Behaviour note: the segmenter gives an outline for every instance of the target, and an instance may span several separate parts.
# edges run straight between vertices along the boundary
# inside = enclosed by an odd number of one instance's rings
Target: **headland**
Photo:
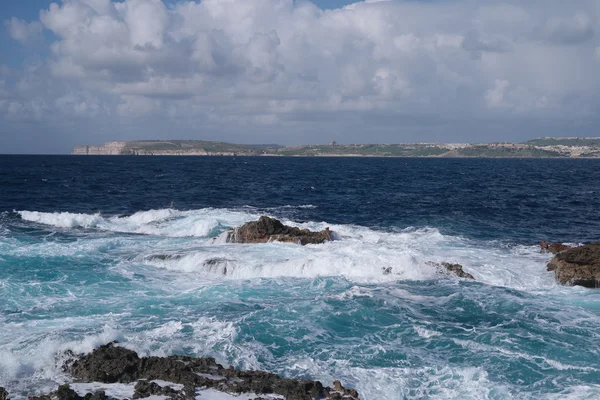
[[[156,140],[108,142],[103,145],[86,145],[73,147],[72,155],[138,155],[161,156],[294,156],[389,157],[472,158],[600,158],[600,138],[554,137],[536,139],[521,143],[424,143],[381,144],[339,144],[332,142],[327,145],[312,145],[282,146],[274,144],[264,144],[254,145],[195,140]]]

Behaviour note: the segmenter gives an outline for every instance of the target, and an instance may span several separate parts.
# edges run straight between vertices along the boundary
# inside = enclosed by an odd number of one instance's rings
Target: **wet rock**
[[[275,241],[297,243],[302,245],[311,244],[320,244],[333,239],[332,232],[327,228],[321,231],[317,232],[284,225],[279,220],[265,216],[261,216],[258,221],[252,221],[232,230],[228,233],[227,240],[228,243],[265,243]]]
[[[184,398],[183,393],[168,386],[163,387],[156,383],[151,381],[145,380],[139,380],[136,384],[134,388],[134,394],[133,399],[145,398],[154,395],[160,395],[167,396],[171,398]]]
[[[347,389],[343,386],[339,380],[333,381],[333,389],[335,392],[329,394],[329,399],[358,399],[359,396],[357,391],[353,389]]]
[[[600,287],[600,242],[596,242],[587,245],[571,248],[557,254],[550,262],[547,266],[547,271],[553,271],[558,282],[564,285],[576,285],[591,288],[596,288]]]
[[[161,395],[176,399],[193,399],[197,388],[211,388],[230,393],[254,393],[258,396],[271,393],[283,396],[289,400],[307,400],[329,398],[337,391],[324,386],[317,381],[282,378],[276,374],[260,371],[237,371],[233,367],[225,368],[212,358],[196,358],[180,356],[162,357],[140,357],[134,352],[111,343],[82,356],[70,365],[68,372],[80,380],[88,382],[95,381],[107,383],[126,383],[137,382],[135,386],[135,398],[142,398],[154,395]],[[168,387],[162,387],[151,380],[161,380],[183,385],[185,389],[178,391]],[[353,390],[343,389],[342,394],[358,399],[358,393]],[[79,400],[67,398],[63,400]]]
[[[433,262],[429,262],[426,264],[433,266],[446,273],[451,273],[461,278],[469,279],[474,280],[474,277],[469,273],[464,271],[462,265],[455,263],[454,264],[446,262],[438,263]]]
[[[174,261],[179,260],[184,256],[180,254],[153,254],[155,255],[150,255],[146,257],[145,258],[146,261],[167,261],[172,260]]]
[[[539,244],[542,251],[543,252],[548,252],[553,254],[557,254],[561,252],[569,249],[573,247],[562,243],[554,243],[550,244],[545,241],[541,241]]]
[[[0,400],[8,400],[8,393],[5,389],[4,387],[0,387]]]
[[[59,387],[55,393],[56,398],[59,400],[82,400],[83,398],[76,393],[68,384],[67,384],[59,386]]]
[[[88,393],[82,398],[85,400],[107,400],[109,399],[104,390],[99,390],[92,393]]]
[[[38,396],[32,396],[28,397],[28,400],[84,400],[84,398],[80,396],[67,384],[58,387],[56,391],[46,395]],[[91,393],[90,396],[91,399]]]
[[[152,395],[159,395],[163,394],[162,390],[163,388],[155,382],[151,382],[146,380],[141,380],[136,383],[134,390],[134,394],[133,398],[136,399],[141,398],[148,397]]]
[[[216,257],[218,258],[212,258],[205,260],[203,264],[206,266],[217,266],[222,264],[226,264],[230,262],[233,262],[233,260],[228,259],[224,258],[220,258]]]
[[[139,373],[139,368],[140,360],[137,354],[133,351],[119,347],[113,346],[113,342],[103,346],[73,362],[68,371],[75,377],[83,381],[90,382],[96,381],[107,383],[130,383],[140,378]]]

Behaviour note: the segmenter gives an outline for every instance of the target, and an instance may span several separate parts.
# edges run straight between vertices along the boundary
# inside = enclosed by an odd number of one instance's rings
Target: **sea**
[[[319,157],[258,157],[0,156],[0,384],[17,400],[52,390],[71,379],[60,368],[66,350],[82,353],[114,340],[142,355],[213,356],[223,365],[274,372],[284,377],[315,379],[329,386],[334,379],[358,390],[363,400],[422,399],[600,399],[600,290],[559,286],[545,266],[552,256],[540,252],[540,240],[578,244],[600,240],[600,159],[458,159]],[[331,228],[339,241],[303,246],[294,243],[226,244],[223,232],[263,215],[275,217],[289,225],[316,230]],[[431,263],[460,263],[476,280],[468,280],[445,274]]]

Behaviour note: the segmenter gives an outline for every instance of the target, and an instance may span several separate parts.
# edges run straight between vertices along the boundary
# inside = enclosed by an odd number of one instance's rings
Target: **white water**
[[[535,246],[508,246],[495,242],[483,242],[442,234],[438,229],[424,228],[387,232],[351,225],[329,225],[324,222],[296,223],[290,220],[283,223],[316,230],[329,226],[342,240],[319,245],[302,246],[286,243],[251,245],[228,244],[213,239],[226,229],[257,218],[258,214],[251,211],[209,209],[185,211],[167,209],[141,212],[126,217],[65,213],[18,212],[21,218],[73,236],[73,241],[43,240],[24,242],[0,238],[0,253],[4,257],[65,257],[70,268],[76,268],[79,262],[96,263],[122,277],[133,280],[142,278],[134,293],[122,293],[123,298],[134,300],[160,290],[163,296],[198,296],[215,285],[237,283],[245,287],[273,281],[281,291],[290,289],[285,278],[342,277],[353,285],[341,292],[329,292],[323,287],[324,297],[344,301],[382,297],[402,308],[411,302],[439,306],[440,299],[425,293],[415,294],[393,285],[398,281],[446,280],[460,284],[458,278],[441,273],[428,262],[459,262],[479,283],[516,289],[531,294],[559,296],[585,302],[584,289],[558,287],[544,266],[550,257]],[[33,384],[38,393],[54,389],[58,383],[69,379],[60,372],[55,356],[68,349],[83,353],[112,340],[118,340],[141,355],[170,355],[184,351],[198,355],[213,355],[224,365],[229,360],[246,368],[263,369],[270,350],[261,343],[239,344],[241,320],[188,315],[200,311],[183,307],[159,318],[131,319],[126,300],[121,313],[78,315],[75,309],[70,315],[5,323],[0,333],[0,380],[16,391],[24,392]],[[291,356],[284,361],[289,365],[285,373],[316,377],[328,385],[336,378],[355,386],[368,399],[397,399],[401,395],[413,398],[425,397],[470,399],[513,398],[514,388],[491,380],[485,368],[478,366],[466,367],[358,368],[347,360]],[[68,294],[45,292],[37,296],[23,296],[25,312],[77,307],[88,292],[82,291]],[[42,282],[31,279],[25,284],[10,280],[0,281],[0,288],[14,292],[31,291]],[[411,334],[426,341],[440,340],[443,335],[432,327],[415,324]],[[579,386],[563,394],[565,398],[592,398],[600,392],[600,387]],[[491,353],[502,351],[499,347],[473,348],[471,341],[457,343],[475,351]],[[49,286],[59,288],[69,278],[66,273]],[[372,351],[384,353],[391,343],[383,343]],[[315,329],[307,340],[326,334]],[[559,368],[571,365],[558,362]],[[505,353],[516,358],[524,355]],[[583,311],[577,318],[587,318]]]
[[[554,286],[553,276],[542,267],[549,259],[548,254],[541,254],[537,246],[508,247],[492,242],[477,242],[459,237],[443,235],[435,228],[408,229],[398,232],[385,232],[352,225],[330,225],[323,222],[314,222],[302,224],[284,220],[286,224],[319,231],[329,226],[342,240],[319,245],[300,246],[287,243],[273,243],[258,245],[226,244],[219,232],[255,219],[259,216],[250,212],[214,209],[183,211],[163,209],[139,212],[127,217],[64,213],[46,213],[31,211],[18,211],[22,219],[58,228],[85,228],[102,232],[143,234],[149,237],[148,241],[129,237],[87,238],[71,245],[49,242],[11,249],[16,253],[28,254],[79,255],[96,251],[109,252],[113,249],[123,253],[125,263],[137,262],[167,270],[185,272],[202,272],[204,276],[222,279],[243,279],[284,276],[297,277],[340,276],[359,282],[434,279],[440,272],[428,262],[446,262],[459,263],[480,282],[521,289],[540,289]],[[169,238],[199,238],[195,241],[169,240]],[[156,256],[175,255],[172,259],[162,260]]]

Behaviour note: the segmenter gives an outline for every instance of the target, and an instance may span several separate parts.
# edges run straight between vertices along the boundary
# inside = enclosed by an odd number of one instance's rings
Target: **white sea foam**
[[[212,209],[184,211],[167,209],[140,212],[130,216],[112,217],[92,214],[19,212],[23,220],[64,229],[74,229],[78,240],[21,242],[1,239],[0,246],[2,257],[80,257],[89,261],[96,258],[112,272],[134,281],[140,274],[144,276],[143,286],[135,296],[144,296],[144,290],[159,290],[163,293],[178,294],[195,293],[214,284],[233,285],[261,284],[262,278],[293,277],[297,278],[342,277],[352,282],[337,292],[328,292],[328,297],[343,301],[366,301],[383,293],[386,301],[404,307],[410,302],[440,306],[450,298],[416,294],[394,285],[395,281],[444,279],[457,287],[468,282],[440,273],[429,261],[459,263],[481,283],[516,288],[541,297],[549,292],[564,298],[583,289],[556,287],[552,274],[543,267],[550,257],[534,246],[507,247],[500,243],[475,241],[460,237],[445,235],[433,228],[408,229],[392,232],[351,225],[331,225],[317,221],[300,224],[287,220],[286,224],[317,230],[329,227],[339,235],[341,240],[319,245],[302,246],[286,243],[273,243],[254,245],[226,244],[223,236],[218,240],[207,240],[223,230],[257,218],[258,214],[252,212]],[[56,355],[68,349],[78,352],[86,352],[101,344],[117,339],[141,355],[168,355],[185,352],[214,356],[223,364],[229,361],[245,368],[263,369],[270,353],[259,341],[239,343],[239,322],[199,316],[192,321],[184,319],[178,312],[163,317],[158,324],[155,319],[129,321],[127,317],[100,315],[81,317],[33,320],[25,323],[7,323],[0,317],[4,329],[0,331],[0,383],[9,382],[12,389],[24,393],[34,381],[38,393],[55,389],[55,384],[66,380],[57,366]],[[482,398],[509,398],[514,390],[488,379],[485,369],[442,366],[434,368],[358,368],[343,361],[298,359],[285,359],[290,366],[284,371],[291,376],[311,376],[326,382],[340,377],[348,387],[356,387],[366,399],[387,399],[428,397],[477,399]],[[46,295],[28,300],[29,306],[47,309],[72,301],[77,297]],[[415,336],[431,341],[443,335],[428,325],[413,326]],[[546,367],[559,370],[582,370],[578,366],[546,358]],[[2,280],[0,286],[16,293],[20,286],[35,285],[37,281],[33,279],[25,284]],[[501,348],[472,348],[474,341],[461,343],[470,351],[501,352]],[[595,387],[582,387],[578,393],[599,393]],[[81,232],[81,228],[97,230],[100,234]],[[578,294],[577,301],[595,302]],[[56,279],[56,285],[68,278],[66,274]],[[147,236],[133,236],[129,233],[143,234]]]
[[[541,254],[536,246],[507,247],[493,242],[477,242],[458,237],[444,235],[434,228],[407,229],[395,232],[385,232],[352,225],[329,225],[324,222],[297,223],[287,220],[282,221],[289,225],[316,230],[329,226],[341,240],[321,245],[298,246],[293,244],[273,243],[258,245],[234,245],[226,243],[226,232],[218,232],[257,219],[258,215],[251,212],[220,209],[205,209],[185,211],[163,209],[138,212],[130,216],[105,217],[98,214],[46,213],[31,211],[20,211],[21,219],[62,228],[90,228],[103,231],[153,235],[153,242],[143,242],[123,236],[98,239],[87,238],[77,243],[68,244],[48,242],[32,244],[40,249],[15,246],[14,253],[65,255],[87,255],[97,250],[104,252],[118,252],[124,259],[137,261],[171,271],[198,272],[208,277],[223,279],[246,279],[260,277],[290,276],[294,277],[343,276],[360,282],[435,279],[440,277],[439,271],[428,262],[448,262],[459,263],[480,282],[523,289],[551,288],[555,283],[552,275],[542,267],[549,259],[548,254]],[[212,240],[203,243],[175,242],[166,239],[192,237],[207,238],[213,236]],[[162,248],[165,254],[178,253],[180,257],[169,259],[151,258],[160,254]]]
[[[284,400],[286,397],[278,395],[272,394],[262,394],[258,395],[253,393],[232,394],[223,392],[210,388],[207,389],[203,389],[197,390],[196,395],[197,393],[196,400],[251,400],[260,397],[266,400]]]
[[[242,224],[255,217],[243,212],[212,209],[207,209],[184,211],[169,209],[157,210],[141,211],[129,216],[116,216],[106,217],[99,214],[81,214],[65,212],[50,213],[33,211],[17,211],[23,220],[60,228],[79,228],[94,229],[105,231],[173,237],[206,237],[215,229],[220,227],[235,226]]]
[[[107,396],[113,397],[121,399],[132,398],[135,391],[135,383],[124,384],[122,383],[109,383],[92,382],[88,383],[73,383],[69,385],[78,395],[83,396],[88,393],[93,393],[96,391],[103,390]]]

